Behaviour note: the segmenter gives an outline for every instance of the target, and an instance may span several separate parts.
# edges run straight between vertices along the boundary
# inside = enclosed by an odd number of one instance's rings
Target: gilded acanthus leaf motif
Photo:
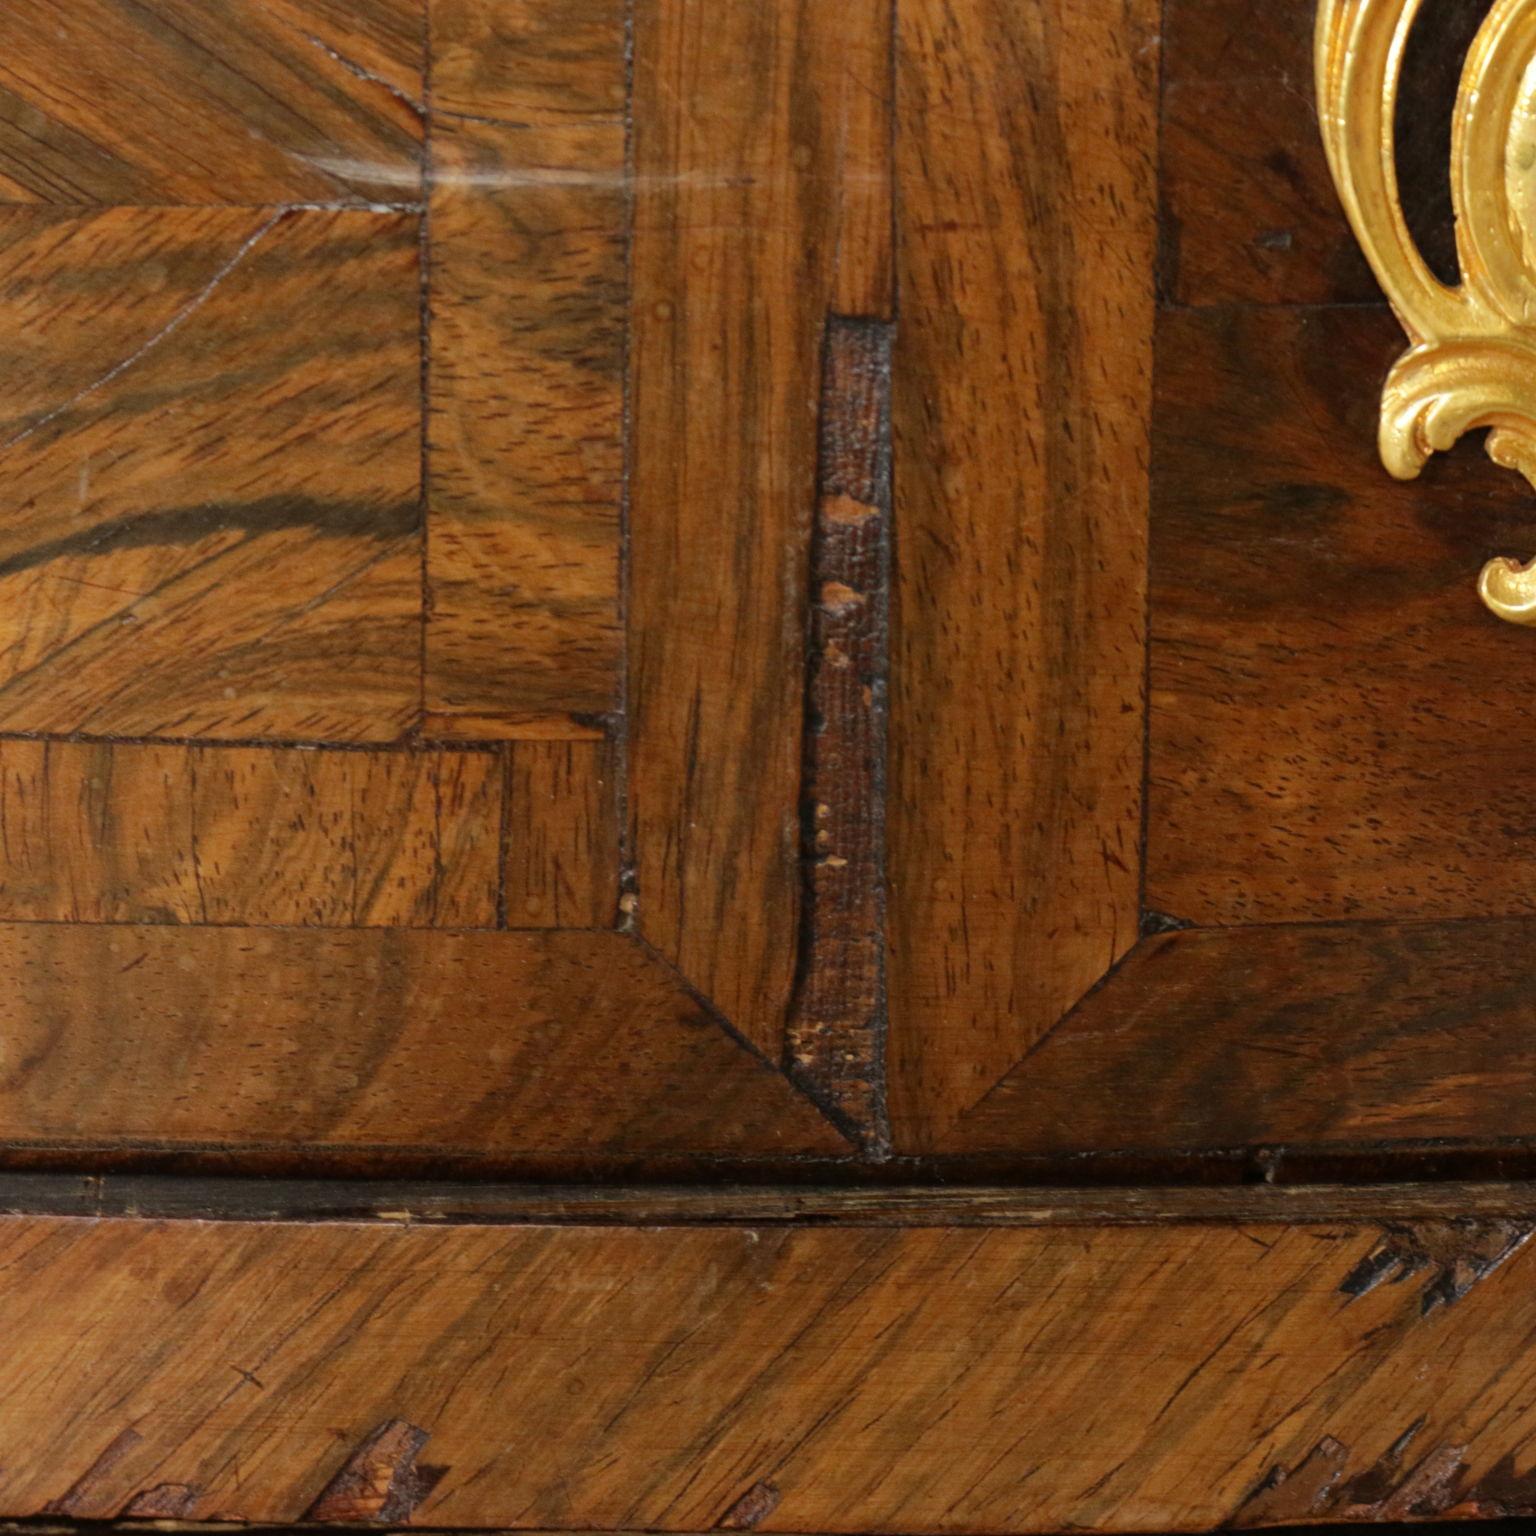
[[[1488,429],[1487,452],[1497,464],[1519,471],[1536,488],[1536,0],[1496,0],[1468,53],[1454,110],[1451,178],[1461,282],[1449,286],[1429,270],[1408,228],[1397,189],[1394,124],[1403,51],[1422,0],[1320,0],[1316,36],[1318,111],[1331,169],[1350,223],[1412,344],[1390,371],[1381,403],[1380,452],[1387,470],[1400,479],[1414,478],[1432,453],[1445,450],[1469,430]],[[1497,558],[1484,567],[1477,587],[1485,603],[1499,618],[1536,625],[1536,564]]]

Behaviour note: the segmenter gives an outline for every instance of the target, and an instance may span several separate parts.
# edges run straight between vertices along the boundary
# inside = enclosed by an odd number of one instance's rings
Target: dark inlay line
[[[304,528],[321,538],[390,541],[417,532],[422,513],[417,501],[393,503],[314,499],[298,496],[276,496],[245,502],[220,502],[149,511],[113,519],[20,549],[0,559],[0,577],[12,575],[72,556],[95,556],[126,549],[190,545],[216,533],[237,532],[251,536]]]
[[[887,701],[892,538],[890,389],[892,326],[880,321],[831,316],[824,337],[816,507],[810,541],[808,597],[810,603],[801,788],[803,889],[796,979],[788,1039],[789,1070],[869,1153],[884,1155],[889,1149],[884,1080]]]

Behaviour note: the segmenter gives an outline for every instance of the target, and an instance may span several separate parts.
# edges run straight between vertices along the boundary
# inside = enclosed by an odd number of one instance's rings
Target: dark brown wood
[[[505,925],[514,928],[610,928],[618,924],[620,867],[617,751],[613,743],[524,740],[507,746],[509,782],[503,852]]]
[[[811,536],[807,588],[811,604],[801,795],[803,887],[796,975],[787,1048],[796,1077],[809,1084],[878,1151],[889,1144],[884,1098],[887,719],[891,566],[891,467],[890,412],[891,327],[886,323],[833,316],[824,341],[816,510]]]
[[[857,0],[837,6],[719,5],[700,0],[639,0],[634,12],[633,470],[630,511],[630,846],[633,914],[642,932],[735,1026],[775,1058],[782,1053],[794,979],[801,893],[800,824],[807,544],[815,497],[821,341],[828,314],[884,316],[891,306],[889,103],[890,12],[885,0]]]
[[[540,1159],[776,1155],[845,1152],[847,1146],[774,1070],[731,1039],[659,961],[619,934],[0,924],[0,1030],[7,1043],[0,1097],[5,1146],[101,1157],[167,1151],[316,1168],[429,1157],[485,1166],[536,1167]]]
[[[1161,288],[1164,299],[1179,304],[1378,302],[1380,292],[1347,226],[1329,175],[1316,118],[1313,82],[1313,6],[1302,2],[1253,6],[1245,0],[1167,0],[1162,126]],[[1424,7],[1406,56],[1397,134],[1398,172],[1406,216],[1431,263],[1451,281],[1456,272],[1449,187],[1451,111],[1467,47],[1489,0],[1434,0]]]
[[[1536,1067],[1528,954],[1536,929],[1527,919],[1469,923],[1294,925],[1166,934],[1146,941],[963,1120],[948,1145],[954,1151],[1070,1154],[1089,1150],[1262,1146],[1365,1146],[1387,1142],[1482,1141],[1536,1136],[1536,1109],[1527,1086]]]
[[[897,567],[892,712],[891,1096],[896,1143],[905,1150],[925,1150],[1135,942],[1143,737],[1145,531],[1155,197],[1156,5],[1052,0],[903,0],[899,6],[898,141],[900,317],[895,358]]]
[[[1153,516],[1151,711],[1146,906],[1197,925],[1318,919],[1448,918],[1536,911],[1536,841],[1523,806],[1521,763],[1536,759],[1536,719],[1516,702],[1536,689],[1536,650],[1482,609],[1474,593],[1476,571],[1495,552],[1536,553],[1536,515],[1528,488],[1466,444],[1405,486],[1385,476],[1375,452],[1376,383],[1401,345],[1399,328],[1384,308],[1170,313],[1160,320],[1156,482]]]

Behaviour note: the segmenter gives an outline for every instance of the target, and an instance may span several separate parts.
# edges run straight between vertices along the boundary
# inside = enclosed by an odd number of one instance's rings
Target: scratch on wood
[[[325,1522],[360,1522],[399,1524],[408,1522],[415,1509],[446,1472],[446,1468],[417,1466],[417,1458],[430,1436],[425,1431],[401,1419],[392,1419],[378,1426],[353,1453],[307,1512],[308,1519]]]
[[[747,1490],[721,1519],[717,1528],[723,1530],[752,1530],[775,1511],[780,1501],[780,1492],[776,1484],[767,1480],[760,1480]]]
[[[801,790],[803,890],[797,973],[789,1036],[790,1069],[879,1156],[889,1149],[883,1089],[886,756],[891,566],[890,324],[832,315],[825,333],[820,411],[817,501],[810,541],[808,596],[811,605]]]
[[[135,1429],[129,1427],[121,1431],[96,1458],[91,1465],[61,1497],[51,1501],[43,1507],[42,1514],[78,1517],[100,1513],[100,1501],[112,1471],[143,1439]]]
[[[1420,1309],[1426,1315],[1437,1307],[1454,1305],[1530,1240],[1532,1226],[1505,1220],[1486,1221],[1469,1218],[1417,1224],[1410,1228],[1387,1228],[1380,1242],[1342,1281],[1338,1289],[1352,1300],[1368,1294],[1385,1284],[1396,1285],[1423,1274]]]

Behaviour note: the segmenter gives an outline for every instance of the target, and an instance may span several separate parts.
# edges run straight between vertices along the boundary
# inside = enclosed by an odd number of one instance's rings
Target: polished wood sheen
[[[521,1531],[1039,1536],[1071,1529],[1163,1533],[1536,1515],[1533,1306],[1536,845],[1536,637],[1495,621],[1471,585],[1487,560],[1536,556],[1531,496],[1467,443],[1402,485],[1379,466],[1375,404],[1402,337],[1333,193],[1313,96],[1312,5],[1183,0],[36,0],[0,19],[0,1414],[0,1525],[160,1521]],[[1432,0],[1406,38],[1394,153],[1406,221],[1430,268],[1453,282],[1450,97],[1486,0]]]

